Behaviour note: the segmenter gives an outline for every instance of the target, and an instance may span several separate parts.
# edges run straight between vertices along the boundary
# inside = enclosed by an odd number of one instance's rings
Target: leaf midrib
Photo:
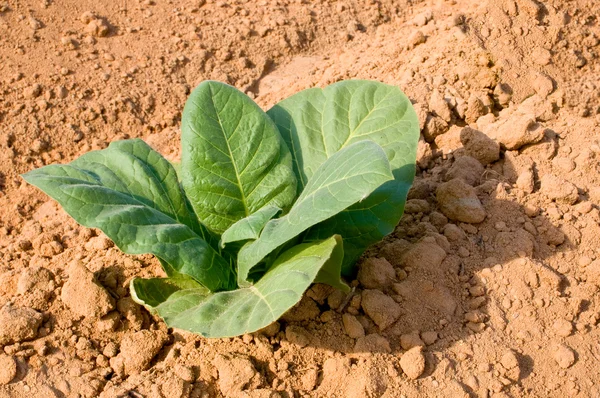
[[[250,212],[247,205],[247,199],[243,187],[241,183],[239,171],[232,152],[227,135],[225,134],[225,130],[218,110],[216,104],[214,100],[214,94],[212,85],[209,84],[210,98],[213,108],[217,117],[217,122],[219,123],[220,129],[223,135],[231,161],[232,166],[233,166],[241,197],[242,197],[242,204],[244,207],[245,215],[246,217],[250,215]],[[231,135],[233,136],[237,130],[240,125],[243,114],[243,109],[244,105],[242,103],[242,116],[238,120],[236,127]],[[231,94],[226,101],[229,102],[231,97]]]

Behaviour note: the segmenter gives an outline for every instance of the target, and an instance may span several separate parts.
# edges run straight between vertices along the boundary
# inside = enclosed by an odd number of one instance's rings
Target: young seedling
[[[89,152],[67,165],[51,165],[26,173],[23,178],[57,200],[77,222],[87,227],[100,228],[125,254],[153,253],[159,260],[167,277],[132,280],[130,286],[133,299],[164,319],[168,325],[210,337],[228,337],[256,331],[270,324],[297,303],[310,285],[317,282],[348,290],[340,275],[352,276],[355,262],[367,247],[393,231],[403,212],[406,196],[413,180],[419,128],[416,114],[408,98],[397,88],[376,82],[355,80],[336,83],[324,89],[308,89],[280,102],[265,113],[247,96],[230,86],[212,81],[203,82],[191,93],[182,115],[182,158],[178,174],[170,163],[139,139],[114,142],[105,150]]]

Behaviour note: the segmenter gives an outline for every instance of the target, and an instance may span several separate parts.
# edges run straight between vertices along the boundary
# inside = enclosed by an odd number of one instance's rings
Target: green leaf
[[[275,206],[268,205],[247,217],[238,221],[227,229],[221,236],[220,246],[224,248],[227,243],[254,239],[258,238],[266,223],[274,217],[281,209]]]
[[[210,294],[210,291],[192,280],[187,279],[165,278],[151,278],[149,279],[135,278],[130,281],[130,290],[133,300],[139,304],[145,306],[154,313],[153,308],[164,302],[174,293],[183,289],[193,289],[206,295]]]
[[[366,140],[348,146],[334,154],[322,164],[309,181],[288,214],[280,218],[269,221],[266,225],[258,239],[245,245],[240,251],[238,257],[238,286],[248,286],[247,278],[250,270],[271,252],[281,245],[313,226],[331,217],[355,203],[365,198],[378,187],[385,182],[393,179],[388,160],[381,147],[374,142]]]
[[[233,87],[222,83],[208,81],[202,83],[193,91],[185,105],[182,117],[182,149],[181,176],[183,185],[196,213],[205,226],[218,233],[222,233],[235,223],[268,205],[286,209],[291,205],[296,195],[296,179],[293,172],[291,156],[274,123],[250,98]]]
[[[212,239],[209,233],[199,224],[190,210],[177,180],[175,171],[169,163],[141,140],[130,140],[111,144],[107,149],[88,153],[68,165],[50,165],[22,175],[26,181],[39,188],[61,204],[67,213],[83,226],[101,229],[124,252],[130,254],[152,253],[160,259],[168,275],[172,277],[183,278],[182,274],[189,276],[212,291],[233,288],[235,282],[231,266],[205,239]]]
[[[353,264],[366,248],[393,231],[403,213],[406,196],[414,178],[417,144],[419,136],[419,125],[417,116],[408,98],[398,88],[373,81],[350,80],[333,84],[324,89],[314,88],[300,92],[280,102],[267,112],[276,124],[294,159],[293,163],[300,187],[305,186],[318,167],[339,150],[353,143],[366,139],[374,141],[383,148],[389,160],[395,179],[383,185],[365,200],[310,229],[304,238],[317,240],[330,235],[334,231],[344,237],[345,252],[343,273],[351,274]]]
[[[326,240],[298,245],[282,254],[259,282],[252,286],[232,291],[210,294],[198,289],[184,289],[176,290],[176,286],[167,281],[153,280],[144,283],[136,282],[132,283],[135,298],[152,311],[158,313],[170,327],[186,330],[208,337],[230,337],[256,331],[270,324],[299,302],[303,294],[315,279],[320,270],[328,260],[337,261],[339,266],[343,252],[342,242],[340,236],[334,236]],[[170,285],[165,290],[165,284]]]

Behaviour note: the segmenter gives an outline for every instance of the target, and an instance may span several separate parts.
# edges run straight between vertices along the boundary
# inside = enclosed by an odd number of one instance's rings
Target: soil
[[[103,2],[96,1],[0,0],[0,397],[600,397],[600,45],[598,6],[596,0],[491,0],[379,1],[199,0],[178,2],[158,0]],[[315,284],[295,309],[261,332],[230,339],[206,339],[169,328],[132,301],[127,288],[130,278],[160,275],[160,264],[150,256],[124,256],[101,232],[80,227],[42,193],[25,183],[18,174],[46,164],[68,161],[120,138],[142,137],[169,159],[178,159],[180,112],[191,89],[206,78],[228,82],[249,94],[265,109],[299,90],[352,78],[374,79],[401,87],[413,101],[422,123],[417,176],[403,217],[394,233],[365,253],[351,297]]]

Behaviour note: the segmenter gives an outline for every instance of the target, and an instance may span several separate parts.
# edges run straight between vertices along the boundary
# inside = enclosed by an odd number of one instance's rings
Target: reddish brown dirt
[[[600,397],[600,210],[600,31],[596,0],[553,1],[515,0],[393,2],[389,1],[167,1],[71,2],[0,0],[0,397]],[[351,78],[373,79],[400,86],[414,102],[422,123],[417,176],[405,214],[394,234],[366,252],[352,298],[318,285],[312,288],[299,305],[266,331],[233,339],[208,340],[167,328],[131,300],[127,288],[130,278],[160,274],[159,264],[149,256],[125,257],[99,232],[80,227],[43,194],[25,183],[18,174],[46,164],[64,162],[118,139],[140,136],[171,160],[178,158],[180,113],[189,91],[205,78],[225,81],[249,93],[264,109],[299,90]],[[457,204],[466,197],[477,206],[466,214]]]

